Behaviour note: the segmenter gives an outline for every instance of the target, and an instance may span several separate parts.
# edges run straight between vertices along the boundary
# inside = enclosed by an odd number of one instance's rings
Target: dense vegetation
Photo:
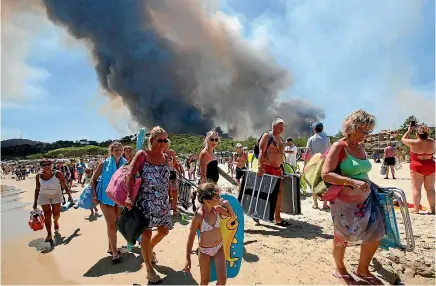
[[[56,158],[61,158],[80,157],[90,155],[104,155],[108,153],[107,148],[113,140],[108,140],[101,142],[87,140],[83,139],[78,141],[68,141],[62,140],[51,143],[44,143],[32,141],[35,144],[26,144],[11,146],[2,146],[1,150],[3,159],[37,159],[45,157]],[[183,134],[170,134],[169,137],[171,141],[171,148],[179,154],[183,154],[198,153],[203,147],[204,136]],[[218,146],[217,151],[233,151],[238,142],[252,150],[257,138],[250,137],[242,141],[233,140],[229,138],[222,138]],[[398,140],[400,140],[402,136],[406,131],[412,119],[419,123],[418,119],[413,116],[409,116],[402,125],[399,131]],[[126,136],[118,140],[125,145],[130,145],[135,148],[136,142],[133,136]],[[305,147],[307,142],[307,137],[294,138],[294,142],[297,147]],[[333,143],[343,137],[340,130],[336,135],[330,137]],[[401,151],[408,152],[407,147],[403,146]],[[434,139],[434,128],[431,128],[432,132],[432,136]]]

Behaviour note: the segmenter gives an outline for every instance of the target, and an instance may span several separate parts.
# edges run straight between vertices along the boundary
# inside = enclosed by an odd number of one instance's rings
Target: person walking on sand
[[[59,226],[60,210],[63,199],[61,186],[67,191],[70,203],[73,201],[71,194],[71,191],[67,186],[62,172],[56,170],[52,170],[52,161],[45,159],[40,162],[42,168],[42,172],[36,175],[36,184],[33,208],[36,210],[38,203],[42,207],[45,219],[45,224],[47,232],[47,236],[45,242],[52,242],[52,234],[51,221],[53,216],[54,230],[57,232],[60,228]]]
[[[220,229],[220,222],[221,216],[228,217],[233,217],[234,213],[229,202],[221,199],[219,195],[220,191],[216,184],[212,183],[206,183],[200,185],[197,191],[198,195],[198,200],[201,204],[201,208],[196,212],[192,221],[186,247],[186,254],[185,271],[190,273],[191,265],[191,254],[197,230],[200,231],[199,244],[199,251],[198,255],[200,270],[200,285],[208,285],[210,278],[210,271],[212,259],[214,261],[217,275],[217,285],[225,285],[227,280],[226,267],[226,261],[223,246],[223,238]]]
[[[182,171],[181,166],[178,162],[176,158],[176,152],[173,150],[169,148],[171,142],[168,138],[168,142],[164,150],[165,155],[166,153],[167,159],[167,164],[170,171],[169,184],[169,196],[171,208],[175,216],[179,215],[178,208],[177,210],[177,205],[178,195],[177,197],[178,185],[177,172],[179,172],[179,174],[183,174],[183,169]]]
[[[219,177],[218,173],[218,169],[213,170],[207,166],[211,161],[216,160],[215,157],[214,151],[217,146],[220,139],[218,133],[215,131],[209,131],[206,135],[204,142],[204,146],[203,150],[199,153],[199,159],[200,167],[199,165],[200,173],[200,179],[199,183],[217,182]]]
[[[95,205],[99,203],[107,225],[107,231],[109,248],[107,253],[112,255],[112,260],[115,264],[120,261],[119,252],[117,248],[117,227],[116,225],[117,219],[120,215],[121,211],[120,207],[107,196],[106,191],[112,176],[119,168],[127,162],[122,156],[123,154],[123,145],[119,142],[115,141],[110,144],[108,148],[109,152],[109,157],[99,164],[91,179],[92,195],[93,202]],[[97,187],[97,181],[101,174],[101,179]]]
[[[294,145],[293,140],[290,136],[286,140],[286,144],[287,144],[284,151],[285,155],[285,160],[287,164],[288,164],[294,169],[297,163],[296,155],[298,150],[296,146]]]
[[[81,183],[82,181],[83,175],[85,171],[86,167],[85,162],[84,164],[83,158],[80,158],[79,162],[77,163],[76,168],[78,172],[78,183]]]
[[[423,184],[426,191],[430,207],[430,211],[429,214],[435,214],[435,163],[433,155],[435,150],[435,140],[429,137],[430,129],[424,124],[422,124],[416,129],[417,139],[409,139],[408,137],[411,132],[415,130],[413,127],[409,126],[408,131],[402,136],[402,143],[410,147],[410,172],[413,195],[414,209],[412,213],[418,214],[421,198],[421,189]]]
[[[284,147],[285,149],[284,143],[280,135],[284,130],[285,122],[280,118],[276,118],[272,123],[272,132],[270,132],[263,134],[260,140],[259,145],[259,157],[257,175],[260,176],[267,174],[282,177],[283,173],[283,169],[282,162]],[[290,224],[281,218],[280,207],[281,209],[281,203],[283,188],[283,183],[280,179],[280,185],[276,203],[275,212],[274,217],[275,225],[286,227]],[[272,142],[269,146],[268,144],[270,141],[270,136],[274,137],[272,138]]]
[[[130,210],[134,205],[143,214],[143,218],[148,224],[146,229],[141,236],[141,250],[147,274],[146,277],[150,284],[158,284],[162,282],[162,278],[157,274],[152,265],[158,262],[156,254],[153,250],[158,243],[167,235],[172,227],[172,221],[170,212],[169,195],[168,195],[170,171],[167,162],[167,157],[164,150],[168,142],[168,133],[162,128],[158,126],[151,129],[148,141],[148,149],[138,151],[134,157],[129,167],[127,178],[127,188],[129,191],[124,205]],[[142,178],[141,185],[137,195],[136,201],[132,202],[131,197],[135,175],[139,171]],[[157,227],[157,233],[152,237],[152,228]],[[141,167],[141,162],[144,162]]]
[[[235,171],[236,169],[236,177],[235,177],[239,187],[240,184],[240,180],[244,174],[244,173],[247,169],[246,164],[248,160],[248,156],[247,152],[244,151],[242,147],[243,147],[241,143],[237,143],[236,147],[237,147],[236,153],[233,156],[233,161],[236,166]]]
[[[307,149],[306,154],[304,160],[304,164],[305,166],[312,156],[318,153],[323,154],[330,148],[331,144],[329,137],[323,132],[323,125],[320,121],[312,125],[315,134],[308,139],[307,144]],[[313,207],[314,209],[318,209],[318,198],[314,193],[312,196],[314,202]],[[327,201],[323,201],[323,209],[328,209],[329,207]]]
[[[361,243],[359,263],[354,274],[359,278],[372,285],[384,285],[381,281],[369,272],[369,265],[385,233],[385,226],[384,213],[379,201],[377,193],[378,186],[371,182],[368,175],[372,167],[371,163],[365,153],[365,146],[363,142],[366,136],[372,133],[375,126],[376,120],[374,116],[360,109],[353,112],[344,119],[342,126],[342,132],[346,137],[333,144],[326,157],[321,173],[322,179],[327,183],[332,185],[324,195],[331,203],[331,213],[334,227],[333,256],[336,267],[332,275],[349,285],[357,285],[354,277],[350,275],[344,263],[345,247]]]
[[[388,179],[389,173],[389,168],[392,174],[392,178],[395,179],[395,174],[396,154],[396,149],[394,148],[395,144],[395,143],[390,144],[392,145],[387,146],[384,150],[384,163],[386,166],[386,175],[384,179]]]

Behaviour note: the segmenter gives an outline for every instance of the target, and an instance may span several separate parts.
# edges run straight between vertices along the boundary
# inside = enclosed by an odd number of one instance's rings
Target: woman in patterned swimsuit
[[[154,247],[169,233],[169,230],[172,226],[168,193],[170,172],[167,163],[166,155],[163,152],[168,142],[168,135],[164,129],[160,127],[155,127],[151,130],[148,142],[148,150],[137,152],[131,163],[127,180],[127,186],[131,193],[133,186],[133,179],[139,170],[142,178],[142,182],[135,202],[132,203],[129,194],[125,204],[129,210],[133,204],[143,213],[144,217],[148,222],[148,226],[142,235],[141,250],[146,268],[147,274],[147,278],[150,284],[162,283],[162,279],[154,270],[152,265],[157,262],[155,253],[153,251]],[[157,232],[152,238],[152,228],[157,226]],[[143,166],[139,165],[144,162]]]

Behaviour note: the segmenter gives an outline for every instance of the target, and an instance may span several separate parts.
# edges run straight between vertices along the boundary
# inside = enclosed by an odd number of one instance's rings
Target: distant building
[[[373,134],[367,136],[364,141],[365,147],[366,152],[370,154],[374,152],[382,153],[381,152],[388,146],[394,143],[395,143],[397,147],[401,146],[401,142],[395,139],[400,134],[400,130],[381,130],[379,133]]]

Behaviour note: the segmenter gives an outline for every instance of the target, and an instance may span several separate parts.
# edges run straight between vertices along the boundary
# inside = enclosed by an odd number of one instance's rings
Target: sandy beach
[[[59,235],[55,236],[55,248],[51,251],[46,251],[42,246],[46,231],[32,232],[27,225],[28,214],[33,200],[35,181],[32,176],[24,181],[17,181],[8,177],[2,181],[2,211],[1,284],[54,284],[58,285],[73,284],[147,284],[139,248],[134,247],[133,252],[127,252],[125,239],[118,233],[118,246],[123,248],[121,263],[114,265],[106,253],[107,247],[106,225],[103,216],[89,221],[89,211],[73,208],[61,214]],[[329,212],[311,209],[312,202],[311,198],[305,198],[302,202],[302,214],[297,216],[282,215],[292,223],[287,229],[267,223],[256,224],[251,218],[245,217],[244,255],[240,273],[236,278],[228,280],[228,284],[341,284],[331,274],[334,267],[331,254],[332,236],[332,224]],[[408,284],[435,285],[435,216],[411,215],[416,248],[413,253],[405,253],[398,250],[378,250],[371,265],[375,275],[380,278],[387,284],[401,283]],[[179,217],[174,217],[174,228],[166,238],[155,249],[159,261],[155,269],[166,276],[163,284],[198,284],[200,276],[197,260],[193,254],[192,276],[183,272],[186,240],[189,226],[182,222]],[[381,186],[394,186],[403,189],[407,195],[408,202],[412,202],[408,165],[404,164],[397,174],[397,180],[384,180],[379,173],[380,165],[375,163],[369,177]],[[346,253],[346,261],[350,273],[356,269],[358,260],[359,248],[350,246]],[[82,188],[75,183],[73,197],[79,197]],[[427,198],[423,189],[422,206],[428,207]],[[230,185],[221,179],[220,184],[225,191]],[[5,196],[9,192],[16,192],[11,195]]]

